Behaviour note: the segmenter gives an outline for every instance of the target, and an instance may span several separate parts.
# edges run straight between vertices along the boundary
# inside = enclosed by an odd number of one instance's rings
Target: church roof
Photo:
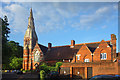
[[[48,49],[45,55],[45,60],[48,61],[56,60],[69,59],[73,59],[73,57],[79,50],[82,46],[84,44],[75,44],[74,48],[70,48],[70,45],[63,46],[59,46],[53,47],[49,50]],[[95,42],[93,43],[85,43],[86,45],[92,53],[93,53],[100,43],[101,42]],[[106,41],[107,44],[110,45],[110,41]]]
[[[48,49],[47,47],[40,44],[38,44],[43,53],[46,53]]]

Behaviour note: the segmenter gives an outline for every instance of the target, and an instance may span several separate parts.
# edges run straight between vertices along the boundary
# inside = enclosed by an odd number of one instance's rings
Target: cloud
[[[93,12],[89,14],[83,15],[85,14],[81,15],[80,16],[80,22],[78,23],[79,22],[75,23],[74,24],[73,22],[72,27],[74,27],[81,30],[85,29],[89,30],[88,29],[96,27],[106,28],[108,26],[104,26],[104,23],[106,23],[110,21],[112,19],[113,21],[113,18],[115,10],[113,8],[115,7],[111,6],[102,6],[104,7],[100,7]],[[114,17],[114,19],[116,18],[118,17]]]
[[[0,13],[0,15],[5,14],[8,16],[10,23],[10,25],[14,32],[21,32],[25,33],[28,23],[29,12],[30,10],[31,5],[32,5],[33,11],[34,20],[37,33],[41,33],[53,31],[65,29],[66,27],[71,28],[79,29],[83,30],[85,29],[87,30],[92,28],[96,26],[97,27],[99,27],[95,25],[98,25],[108,20],[109,23],[110,16],[113,15],[113,9],[115,12],[116,6],[116,4],[111,6],[109,5],[111,4],[105,4],[104,2],[104,6],[101,2],[101,4],[96,3],[57,3],[59,2],[53,3],[36,3],[38,2],[28,3],[25,2],[21,3],[15,3],[7,4],[3,7],[3,13]],[[0,8],[0,12],[1,10],[2,8]],[[104,26],[104,23],[103,25],[100,26]]]
[[[26,18],[27,14],[25,13],[28,13],[27,9],[26,9],[22,6],[19,4],[12,4],[8,6],[6,6],[2,9],[5,9],[6,12],[10,23],[9,27],[10,26],[12,30],[13,28],[13,31],[18,32],[24,32],[25,28],[25,25],[27,28],[26,22],[28,22]]]
[[[107,26],[105,25],[100,28],[104,29],[108,27]]]

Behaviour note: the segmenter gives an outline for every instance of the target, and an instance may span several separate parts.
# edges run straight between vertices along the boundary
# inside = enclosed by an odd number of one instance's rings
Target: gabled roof
[[[48,49],[45,55],[45,59],[46,61],[55,60],[69,59],[73,59],[73,57],[79,50],[82,46],[83,44],[87,44],[86,45],[92,53],[93,53],[100,43],[101,42],[92,42],[94,43],[89,43],[75,44],[76,45],[72,48],[71,49],[70,45],[60,46],[52,47],[49,51]],[[110,41],[104,41],[109,45],[110,45]]]
[[[43,53],[46,53],[48,49],[47,47],[40,44],[38,44]]]
[[[45,55],[45,60],[48,60],[46,61],[51,60],[55,60],[68,59],[72,59],[74,55],[78,50],[76,49],[70,48],[70,46],[64,46],[60,47],[54,47],[47,51]]]

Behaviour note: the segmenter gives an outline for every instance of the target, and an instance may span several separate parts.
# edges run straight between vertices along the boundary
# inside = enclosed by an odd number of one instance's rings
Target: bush
[[[42,70],[40,72],[40,79],[44,79],[45,77],[45,72],[46,71]]]
[[[57,62],[56,65],[57,69],[58,68],[62,65],[62,62]]]
[[[44,70],[47,74],[49,71],[49,66],[47,66],[44,62],[41,66],[40,64],[40,68],[39,66],[40,70]]]
[[[21,71],[24,73],[26,73],[26,70]]]
[[[56,71],[56,67],[53,67],[49,66],[49,71]]]

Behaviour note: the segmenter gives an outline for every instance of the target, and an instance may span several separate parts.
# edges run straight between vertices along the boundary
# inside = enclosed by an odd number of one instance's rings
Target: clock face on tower
[[[40,60],[40,52],[37,50],[34,55],[34,60],[35,62],[39,62]]]

